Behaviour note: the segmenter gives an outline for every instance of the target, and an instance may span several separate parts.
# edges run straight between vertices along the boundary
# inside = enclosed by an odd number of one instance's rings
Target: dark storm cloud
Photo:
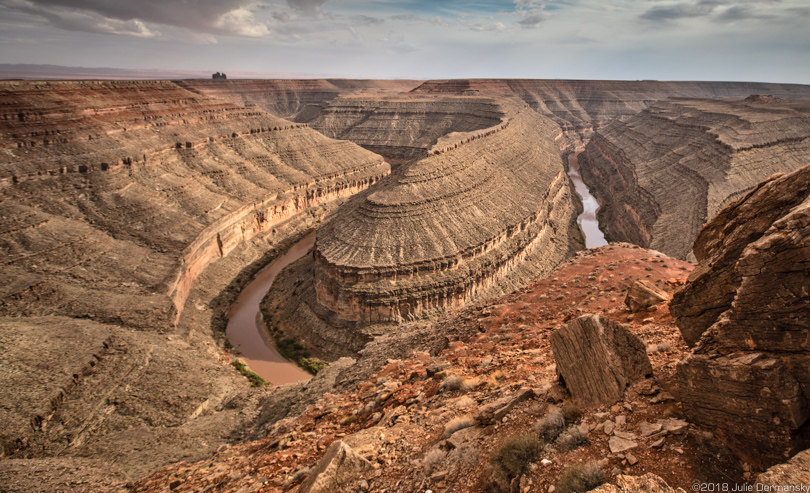
[[[712,0],[702,0],[696,3],[681,3],[669,6],[664,6],[654,7],[641,14],[640,18],[647,20],[659,22],[663,22],[685,18],[691,18],[709,16],[720,3],[720,2]]]

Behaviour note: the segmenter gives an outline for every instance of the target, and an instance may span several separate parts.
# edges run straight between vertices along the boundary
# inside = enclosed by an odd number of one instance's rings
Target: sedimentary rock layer
[[[704,98],[743,98],[754,93],[765,93],[785,98],[810,97],[810,86],[790,84],[723,82],[614,81],[503,79],[461,79],[427,81],[412,92],[416,94],[516,95],[538,112],[552,119],[566,131],[573,131],[585,134],[615,119],[634,115],[655,101],[675,97]]]
[[[531,268],[535,275],[547,273],[568,254],[568,229],[574,210],[569,186],[554,138],[560,132],[553,123],[524,107],[505,122],[474,136],[459,135],[455,145],[447,141],[428,158],[404,165],[371,192],[353,199],[319,230],[314,256],[316,261],[315,288],[319,302],[345,320],[366,322],[397,322],[463,304],[496,287],[520,266]],[[537,253],[533,262],[522,262],[531,253]]]
[[[695,346],[692,354],[678,365],[678,376],[684,411],[694,422],[719,430],[727,441],[740,455],[764,467],[783,461],[810,444],[808,399],[810,393],[810,358],[807,345],[810,340],[810,293],[808,286],[810,275],[810,165],[796,171],[767,180],[719,214],[703,228],[695,243],[695,253],[700,263],[690,276],[689,281],[672,299],[671,310],[686,341]]]
[[[377,98],[354,96],[335,99],[325,108],[319,117],[310,122],[313,128],[330,137],[350,141],[384,156],[391,162],[397,163],[423,156],[442,137],[453,132],[464,133],[491,127],[500,124],[505,115],[500,104],[492,98],[454,97],[446,96],[431,97],[417,96]]]
[[[723,207],[775,172],[791,171],[810,162],[810,101],[755,97],[744,100],[673,100],[658,102],[628,120],[613,123],[597,132],[581,156],[583,178],[594,186],[602,206],[601,216],[608,235],[612,240],[628,241],[655,249],[681,259],[686,258],[702,225],[717,214]]]
[[[285,121],[254,108],[245,108],[189,92],[170,82],[7,82],[0,84],[3,105],[0,117],[0,215],[2,219],[0,242],[4,265],[0,279],[0,314],[63,314],[140,327],[158,328],[173,323],[195,279],[208,264],[226,254],[240,242],[261,233],[271,235],[276,226],[313,206],[361,191],[390,171],[381,158],[350,143],[330,140],[303,125]]]
[[[419,85],[419,81],[403,80],[358,80],[344,79],[278,80],[205,80],[195,79],[176,81],[180,86],[194,92],[228,101],[240,106],[255,107],[280,117],[298,122],[306,122],[319,115],[325,104],[341,95],[362,94],[379,96],[385,94],[406,92]]]

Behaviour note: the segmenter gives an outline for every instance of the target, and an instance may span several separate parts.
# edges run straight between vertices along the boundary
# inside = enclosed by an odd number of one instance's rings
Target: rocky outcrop
[[[505,117],[504,110],[496,100],[489,98],[439,96],[431,97],[409,95],[396,97],[374,98],[356,96],[339,98],[330,102],[319,116],[310,122],[311,127],[329,137],[350,141],[385,157],[393,165],[426,155],[428,151],[440,138],[453,133],[463,134],[499,125]]]
[[[3,82],[0,93],[5,103],[0,118],[0,184],[2,188],[0,246],[5,258],[0,281],[0,314],[62,314],[151,329],[166,329],[176,321],[194,281],[207,266],[231,251],[241,242],[257,236],[273,239],[273,230],[295,216],[364,189],[390,172],[388,165],[378,157],[350,143],[330,140],[301,124],[295,124],[257,110],[194,94],[170,82]]]
[[[787,488],[791,488],[795,491],[800,491],[803,485],[806,489],[810,483],[810,450],[805,450],[798,453],[785,463],[779,464],[772,467],[757,476],[756,483],[763,486],[761,491],[779,491],[781,487],[784,492]]]
[[[693,354],[679,364],[678,375],[684,412],[695,422],[718,430],[737,453],[756,464],[765,467],[784,460],[808,445],[807,421],[810,416],[807,399],[810,394],[810,357],[807,352],[807,342],[810,337],[810,314],[807,308],[810,298],[807,283],[810,258],[810,165],[791,173],[772,177],[724,210],[705,226],[695,243],[694,251],[700,263],[685,286],[672,299],[671,310],[687,342],[694,345]]]
[[[567,179],[553,140],[554,125],[530,111],[524,111],[480,137],[400,168],[372,192],[351,201],[319,230],[315,253],[315,289],[319,303],[345,320],[367,323],[394,322],[421,317],[464,304],[485,294],[496,292],[509,282],[510,275],[525,266],[538,276],[551,271],[568,253],[568,230],[574,210]],[[537,261],[524,262],[529,256]]]
[[[298,490],[302,493],[326,493],[339,491],[351,481],[358,479],[362,474],[373,470],[372,465],[369,461],[359,455],[344,442],[337,439],[329,448],[306,480],[302,484]]]
[[[648,473],[641,476],[633,476],[621,474],[616,477],[615,484],[606,484],[590,491],[594,493],[686,493],[681,487],[673,488],[666,483],[661,477],[651,473]]]
[[[593,184],[601,204],[600,215],[610,240],[630,241],[684,259],[691,253],[692,242],[705,222],[715,216],[724,206],[737,199],[773,173],[793,170],[807,163],[810,155],[810,102],[803,100],[788,100],[772,102],[719,100],[669,100],[655,103],[640,113],[622,122],[615,122],[596,133],[582,154],[581,171],[586,182]]]
[[[588,407],[609,406],[621,399],[627,387],[636,381],[653,373],[644,343],[624,327],[604,317],[592,315],[584,315],[568,323],[551,334],[550,339],[551,347],[561,380],[569,390],[573,398]]]

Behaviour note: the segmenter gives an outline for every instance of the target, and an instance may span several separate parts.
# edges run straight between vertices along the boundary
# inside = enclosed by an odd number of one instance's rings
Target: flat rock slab
[[[623,438],[616,436],[610,438],[608,443],[611,453],[615,454],[623,452],[634,448],[638,446],[638,443],[633,440]]]
[[[624,392],[628,385],[651,374],[652,370],[643,342],[624,327],[600,315],[585,315],[574,320],[552,333],[550,340],[558,372],[573,397],[588,407],[594,407],[613,404],[622,398]]]

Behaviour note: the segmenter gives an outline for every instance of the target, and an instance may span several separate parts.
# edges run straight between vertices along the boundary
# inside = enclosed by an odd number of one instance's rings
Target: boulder
[[[765,487],[792,486],[806,485],[810,484],[810,449],[798,453],[787,462],[773,466],[764,472],[756,477],[756,483]],[[761,489],[765,491],[769,491],[766,487]],[[779,491],[775,488],[770,491]]]
[[[682,488],[673,489],[660,477],[652,473],[648,473],[642,476],[617,475],[616,480],[616,485],[610,484],[605,484],[595,489],[591,490],[592,493],[685,493]]]
[[[762,470],[810,446],[808,397],[810,393],[810,355],[807,350],[810,339],[810,292],[807,267],[810,263],[810,165],[789,174],[777,175],[760,184],[705,225],[694,245],[694,252],[700,263],[690,276],[689,281],[672,299],[670,309],[686,341],[693,346],[692,354],[679,363],[677,375],[684,412],[690,421],[714,431],[738,455]]]
[[[313,471],[302,484],[298,490],[299,493],[327,493],[339,491],[346,485],[355,480],[363,474],[372,470],[372,464],[367,460],[359,455],[345,443],[339,440],[332,443]]]
[[[557,364],[557,370],[561,380],[568,388],[572,396],[585,406],[594,407],[613,404],[621,399],[627,386],[651,374],[652,370],[643,342],[624,327],[600,315],[584,315],[553,332],[550,338],[553,354]]]
[[[669,294],[657,287],[648,281],[640,279],[634,282],[629,289],[625,299],[625,303],[628,307],[630,311],[634,313],[646,310],[648,308],[669,300],[670,298]]]
[[[728,356],[689,355],[678,364],[677,374],[684,414],[705,428],[712,429],[736,454],[752,464],[772,464],[784,461],[803,446],[799,428],[808,420],[808,411],[800,386],[780,360],[758,353],[739,352]]]

